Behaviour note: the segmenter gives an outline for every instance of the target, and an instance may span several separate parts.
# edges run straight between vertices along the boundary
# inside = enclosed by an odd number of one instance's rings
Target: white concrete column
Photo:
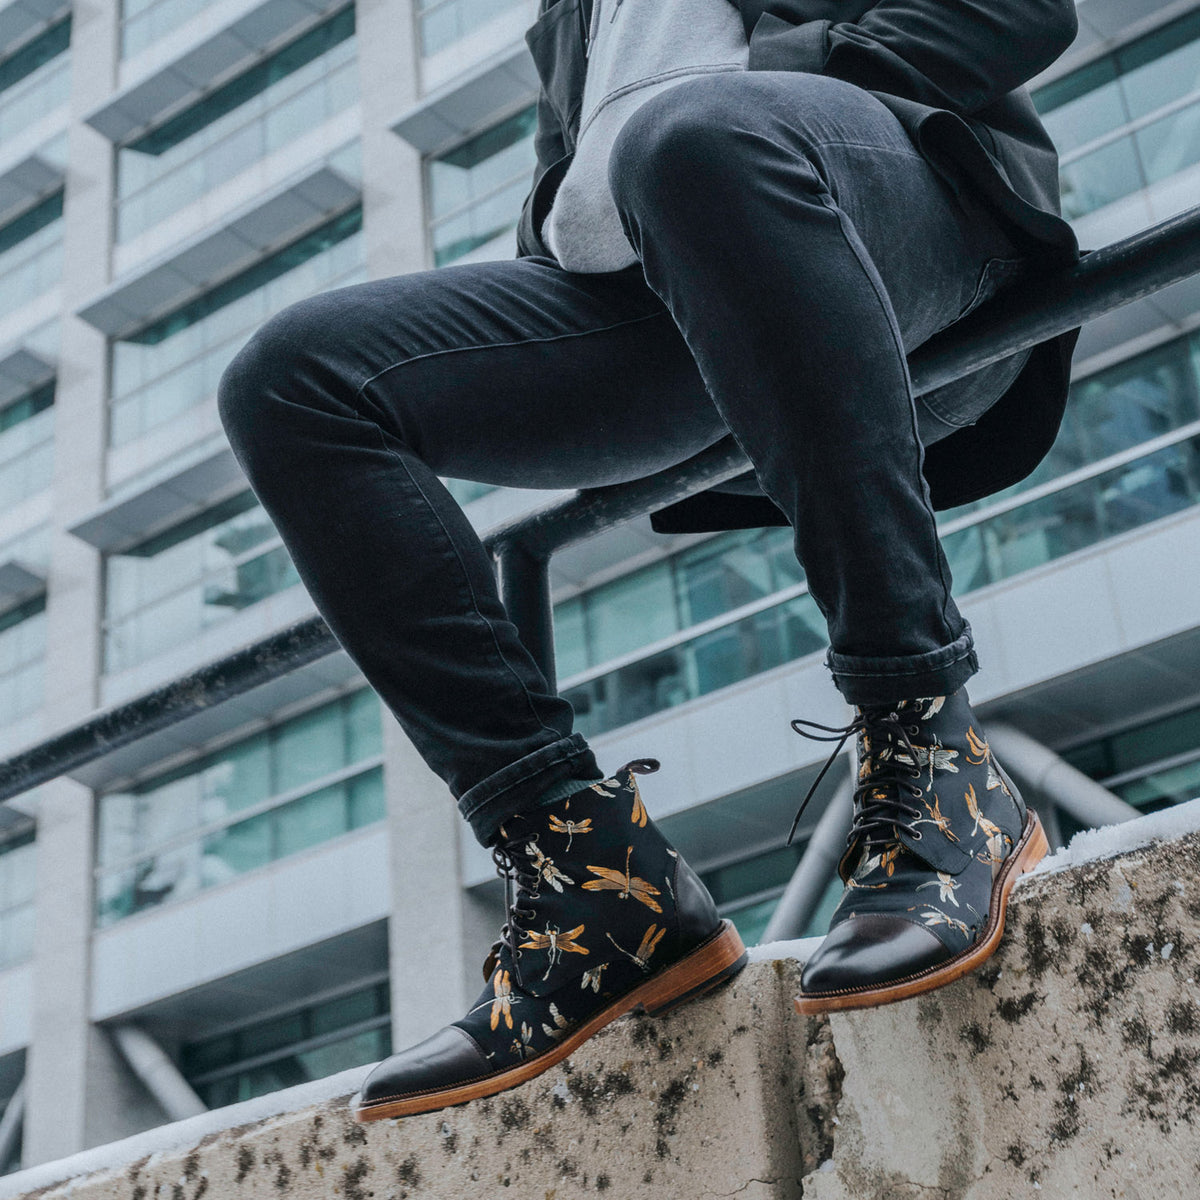
[[[413,0],[357,0],[357,33],[361,96],[365,240],[368,270],[373,279],[425,269],[426,264],[421,155],[389,129],[390,123],[419,97]]]
[[[459,848],[460,819],[449,789],[425,764],[398,725],[385,714],[384,735],[392,894],[389,939],[393,1048],[399,1049],[417,1042],[461,1015],[482,989],[481,964],[498,927],[494,914],[463,890]]]
[[[57,391],[54,500],[50,534],[44,715],[47,732],[82,721],[94,709],[98,690],[101,565],[97,552],[66,532],[66,527],[104,499],[106,340],[72,313],[109,283],[113,151],[109,143],[81,119],[112,92],[116,82],[118,1],[105,0],[75,8],[71,46],[71,113],[64,215],[64,281]],[[108,1123],[124,1090],[126,1069],[98,1040],[90,1022],[90,955],[93,926],[94,799],[90,790],[64,778],[39,789],[32,1031],[28,1054],[23,1160],[26,1166],[70,1154],[118,1133]]]

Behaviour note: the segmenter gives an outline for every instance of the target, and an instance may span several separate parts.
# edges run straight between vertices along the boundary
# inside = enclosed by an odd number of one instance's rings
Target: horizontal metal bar
[[[1129,238],[1088,254],[1074,266],[1039,274],[1012,287],[921,348],[909,359],[915,394],[922,394],[1200,272],[1200,206]],[[333,652],[338,645],[320,617],[312,617],[157,689],[108,710],[0,762],[0,803],[65,773]],[[609,487],[588,489],[489,531],[483,540],[494,555],[515,544],[537,559],[746,472],[750,464],[731,439],[724,439],[682,464],[659,474]]]

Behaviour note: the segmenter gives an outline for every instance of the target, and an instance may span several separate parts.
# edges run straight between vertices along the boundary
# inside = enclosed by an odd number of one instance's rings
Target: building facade
[[[535,80],[522,35],[536,16],[536,0],[114,0],[73,8],[62,0],[0,0],[0,757],[312,614],[284,548],[234,463],[216,414],[215,387],[226,362],[264,318],[307,294],[371,278],[514,254],[513,227],[532,172]],[[0,1170],[36,1164],[185,1115],[374,1060],[434,1029],[471,998],[502,908],[490,857],[467,838],[448,796],[343,655],[294,673],[0,807]],[[1068,416],[1051,456],[1019,486],[941,517],[945,546],[984,667],[970,688],[985,717],[1017,726],[1145,811],[1200,794],[1200,278],[1095,321],[1081,337]],[[751,941],[760,935],[804,844],[782,847],[792,813],[824,754],[787,728],[794,715],[840,724],[849,718],[822,664],[826,634],[784,530],[662,537],[638,520],[554,559],[559,685],[607,768],[650,754],[664,765],[644,786],[647,804]],[[1200,198],[1200,4],[1085,0],[1077,43],[1035,86],[1035,98],[1062,153],[1064,205],[1086,247],[1101,246],[1182,210]],[[546,501],[547,494],[447,482],[479,530]],[[1058,841],[1077,827],[1063,816],[1050,822]]]

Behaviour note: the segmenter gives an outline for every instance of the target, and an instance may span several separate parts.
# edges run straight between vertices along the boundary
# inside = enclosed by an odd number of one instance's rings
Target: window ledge
[[[431,93],[391,124],[392,130],[422,153],[430,153],[458,141],[483,128],[505,112],[524,103],[532,103],[538,95],[538,79],[532,59],[525,44],[521,42],[509,46],[468,73]]]
[[[278,46],[292,39],[302,30],[344,6],[346,0],[263,0],[221,29],[197,43],[185,53],[123,89],[85,117],[85,122],[115,143],[123,143],[195,102]],[[49,0],[20,0],[25,3]]]
[[[158,317],[176,309],[359,202],[361,195],[360,186],[326,165],[304,173],[231,215],[219,228],[204,232],[144,264],[135,274],[114,284],[76,314],[99,330],[115,338],[128,335]]]

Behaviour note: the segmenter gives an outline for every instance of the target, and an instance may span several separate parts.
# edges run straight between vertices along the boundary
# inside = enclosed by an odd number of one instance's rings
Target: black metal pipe
[[[1001,294],[964,321],[920,348],[909,361],[915,390],[920,394],[1200,272],[1200,206],[1129,238],[1089,254],[1073,267],[1041,274]],[[320,617],[312,617],[153,691],[104,712],[0,762],[1,802],[334,651],[338,645]],[[674,469],[625,484],[586,490],[487,532],[484,543],[508,566],[499,568],[505,576],[527,575],[536,581],[529,602],[521,598],[523,585],[501,582],[506,604],[522,613],[517,628],[537,645],[536,658],[553,652],[546,565],[553,552],[745,472],[750,465],[731,439],[725,439]],[[529,562],[542,563],[539,575]],[[523,554],[508,558],[515,547]]]
[[[500,596],[509,617],[515,625],[521,640],[544,674],[552,692],[556,690],[556,676],[554,654],[553,616],[548,558],[532,554],[521,543],[513,542],[505,545],[497,556],[497,573]]]

